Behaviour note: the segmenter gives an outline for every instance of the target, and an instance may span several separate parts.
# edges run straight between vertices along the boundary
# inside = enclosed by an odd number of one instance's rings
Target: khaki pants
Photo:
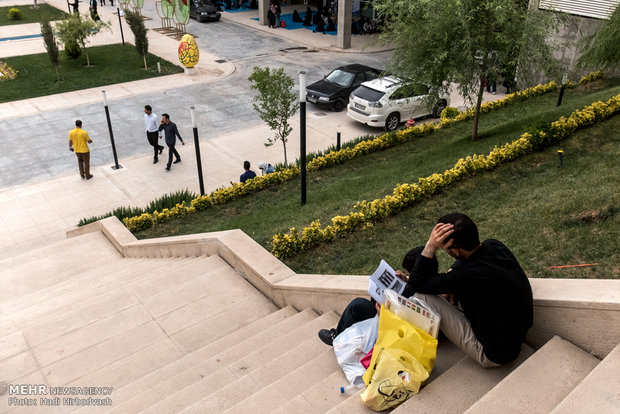
[[[441,315],[440,329],[448,339],[466,353],[469,357],[473,359],[485,368],[496,367],[501,365],[488,359],[484,353],[482,344],[477,340],[472,329],[469,321],[461,310],[457,307],[453,305],[440,295],[424,294],[415,293],[415,297],[419,298],[429,305],[432,309]]]
[[[87,152],[83,153],[76,153],[80,175],[83,179],[90,176],[90,168],[89,164],[90,156],[90,152]]]

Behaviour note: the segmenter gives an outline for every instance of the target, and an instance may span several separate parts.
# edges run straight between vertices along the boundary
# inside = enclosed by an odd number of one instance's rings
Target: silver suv
[[[406,83],[395,77],[388,76],[363,83],[350,94],[347,115],[357,121],[375,127],[383,127],[389,131],[395,130],[403,122],[410,118],[417,118],[429,115],[439,117],[443,109],[449,105],[450,101],[449,95],[443,93],[435,104],[429,105],[428,100],[429,89],[427,85]]]

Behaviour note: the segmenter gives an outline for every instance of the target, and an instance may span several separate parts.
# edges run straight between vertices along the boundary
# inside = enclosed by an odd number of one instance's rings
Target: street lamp
[[[300,169],[301,191],[301,204],[302,206],[306,204],[306,73],[300,70],[299,75],[300,82],[299,86],[300,122]]]
[[[115,165],[111,169],[119,169],[123,167],[119,165],[118,160],[113,133],[108,106],[105,90],[102,90],[105,111],[107,122],[111,143]]]
[[[193,129],[194,143],[195,149],[198,174],[199,183],[200,191],[201,196],[205,194],[203,178],[202,170],[200,149],[199,144],[199,140],[197,127],[197,123],[195,115],[195,106],[191,106],[190,109],[192,129]]]

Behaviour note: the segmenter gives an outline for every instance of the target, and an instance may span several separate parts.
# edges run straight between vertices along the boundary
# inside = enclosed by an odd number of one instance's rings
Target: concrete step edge
[[[553,410],[550,414],[572,414],[590,412],[601,414],[617,414],[620,406],[620,342]]]
[[[472,414],[493,413],[499,410],[503,413],[548,413],[590,372],[598,364],[599,360],[586,352],[559,337],[555,336],[529,358],[513,371],[468,409],[465,413]]]
[[[153,405],[166,398],[182,390],[175,388],[180,384],[195,378],[194,382],[200,381],[200,372],[212,374],[224,368],[219,366],[237,354],[248,354],[244,349],[252,348],[257,336],[266,335],[283,327],[297,324],[305,318],[313,318],[317,316],[311,309],[304,312],[294,312],[291,316],[274,323],[268,328],[244,339],[222,351],[217,352],[217,344],[213,345],[209,344],[158,370],[153,372],[147,377],[142,378],[134,384],[130,384],[124,389],[120,389],[116,392],[115,399],[118,403],[111,412],[128,412],[123,408],[138,404],[144,395],[149,395],[161,389],[160,398],[152,396],[145,398]],[[280,312],[288,315],[293,308],[288,307],[274,313]],[[225,341],[227,337],[223,337],[220,341]],[[222,354],[230,354],[229,358]],[[144,389],[144,383],[148,388]]]

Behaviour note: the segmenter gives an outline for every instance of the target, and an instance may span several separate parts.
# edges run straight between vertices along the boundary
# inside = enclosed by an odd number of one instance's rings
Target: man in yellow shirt
[[[88,143],[93,143],[88,134],[88,133],[81,128],[82,124],[82,120],[76,120],[75,122],[76,128],[75,128],[69,132],[69,148],[71,152],[75,151],[78,161],[80,176],[88,180],[93,177],[90,173],[90,168],[89,164],[90,158]]]

